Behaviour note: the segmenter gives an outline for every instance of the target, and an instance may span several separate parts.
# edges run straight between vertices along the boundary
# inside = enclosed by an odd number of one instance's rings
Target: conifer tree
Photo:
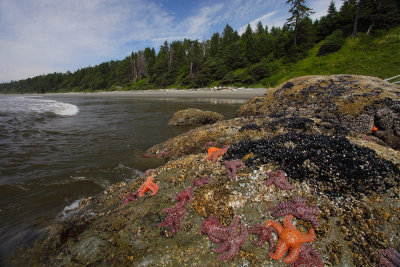
[[[294,29],[294,45],[297,46],[298,26],[301,20],[310,15],[314,13],[311,8],[307,7],[305,4],[305,0],[287,0],[286,3],[291,5],[291,7],[288,11],[293,15],[290,17],[284,25],[290,29]]]

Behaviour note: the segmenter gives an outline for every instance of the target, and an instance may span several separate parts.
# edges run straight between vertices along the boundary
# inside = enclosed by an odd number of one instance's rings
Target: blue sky
[[[222,32],[225,25],[229,23],[236,31],[243,32],[248,23],[254,25],[261,20],[264,26],[282,26],[289,15],[285,0],[163,0],[4,0],[0,0],[0,82],[23,79],[47,73],[73,71],[83,67],[92,66],[105,61],[122,59],[134,51],[150,47],[158,48],[164,41],[181,40],[185,38],[204,40],[209,39],[214,32]],[[315,19],[326,14],[330,0],[309,0],[305,2],[316,12],[311,18]],[[338,10],[341,4],[341,0],[334,0]]]

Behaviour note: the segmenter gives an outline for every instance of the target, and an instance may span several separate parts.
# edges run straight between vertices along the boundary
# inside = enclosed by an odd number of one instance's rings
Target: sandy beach
[[[231,99],[248,99],[257,96],[261,96],[265,94],[266,90],[265,88],[229,88],[227,89],[184,89],[180,90],[176,89],[143,90],[144,91],[118,91],[102,92],[86,93],[82,92],[76,93],[50,93],[44,95],[55,95],[59,96],[64,95],[68,96],[69,95],[95,96],[104,97],[132,98],[208,98]]]

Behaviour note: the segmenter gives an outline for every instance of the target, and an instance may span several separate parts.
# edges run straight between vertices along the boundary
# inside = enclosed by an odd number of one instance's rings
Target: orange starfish
[[[153,179],[153,177],[149,176],[151,177],[148,177],[146,182],[142,185],[138,191],[139,193],[139,197],[143,197],[145,193],[149,190],[152,192],[151,196],[155,195],[157,192],[159,188],[159,186],[152,181]]]
[[[222,148],[210,147],[208,150],[208,160],[211,160],[212,162],[216,162],[218,158],[219,157],[226,153],[229,147],[230,146],[225,146]]]
[[[213,147],[209,147],[208,150],[208,157],[210,157],[213,152],[220,149],[221,148]]]
[[[287,256],[283,260],[284,263],[291,263],[297,260],[298,256],[299,257],[301,245],[304,243],[313,242],[316,236],[313,228],[310,228],[309,233],[303,233],[299,232],[293,224],[293,215],[289,214],[284,218],[283,226],[277,222],[271,220],[266,222],[264,225],[266,227],[272,226],[277,230],[279,237],[276,248],[275,252],[269,254],[270,258],[277,260],[283,257],[287,250],[290,250]]]

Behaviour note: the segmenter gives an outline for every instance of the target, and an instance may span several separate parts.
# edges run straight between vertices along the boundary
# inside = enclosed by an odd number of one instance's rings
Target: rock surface
[[[173,114],[172,118],[168,121],[168,125],[173,126],[187,126],[198,125],[211,124],[224,119],[224,116],[216,112],[210,111],[203,111],[199,109],[189,108],[190,109],[180,110]]]
[[[252,245],[258,236],[251,235],[242,243],[232,259],[220,262],[215,251],[217,246],[206,236],[199,235],[200,222],[215,214],[222,225],[229,226],[236,217],[248,227],[264,223],[269,220],[283,221],[283,217],[274,218],[273,209],[280,203],[301,197],[304,206],[315,207],[319,210],[317,217],[316,241],[310,244],[310,249],[320,254],[325,266],[374,266],[380,262],[380,250],[393,248],[400,252],[400,189],[399,185],[400,167],[400,151],[379,133],[359,130],[370,127],[372,119],[376,127],[388,130],[387,135],[397,128],[399,111],[396,107],[400,89],[375,78],[348,76],[299,77],[267,93],[265,97],[252,99],[239,110],[240,117],[196,128],[149,149],[145,155],[157,157],[161,154],[170,161],[151,172],[155,182],[159,185],[159,190],[155,196],[148,195],[122,206],[122,201],[128,193],[136,191],[145,180],[145,176],[139,177],[128,183],[123,182],[110,187],[102,194],[82,200],[75,215],[52,226],[47,236],[31,248],[24,249],[8,264],[17,266],[27,262],[32,265],[69,266],[101,265],[136,266],[189,265],[208,266],[286,266],[280,261],[275,261],[268,256],[268,243],[259,247]],[[167,217],[163,211],[176,205],[175,195],[193,185],[193,202],[186,203],[186,213],[182,218],[180,229],[175,234],[167,227],[157,227]],[[265,185],[269,173],[284,169],[289,183],[295,187],[291,190],[282,190],[278,187]],[[235,181],[230,178],[223,161],[241,159],[246,166],[237,172]],[[210,144],[217,147],[230,146],[226,154],[215,162],[207,160],[207,150]],[[356,89],[350,89],[354,97],[352,101],[343,96],[349,93],[333,82],[332,91],[328,89],[331,79],[347,86],[358,84]],[[302,217],[294,219],[298,230],[306,232],[315,224]],[[292,105],[289,99],[296,99],[302,91],[300,82],[308,88],[320,88],[321,94],[315,89],[312,97],[309,89],[305,92],[307,96]],[[362,93],[361,100],[353,94],[355,90]],[[201,177],[207,177],[207,183],[197,183]],[[370,94],[371,99],[363,97]]]
[[[250,100],[239,109],[236,116],[247,116],[268,115],[272,116],[288,114],[311,117],[327,120],[331,120],[349,128],[355,132],[367,134],[371,133],[374,124],[378,129],[375,135],[393,148],[400,149],[400,86],[374,77],[353,75],[332,75],[330,76],[305,76],[292,79],[275,88],[267,90],[267,94],[263,97],[256,97]]]

